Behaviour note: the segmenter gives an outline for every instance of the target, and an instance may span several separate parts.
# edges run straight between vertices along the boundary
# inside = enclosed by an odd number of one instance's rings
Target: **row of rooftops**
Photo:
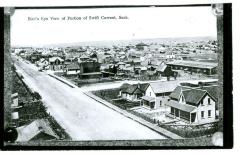
[[[163,93],[167,93],[171,92],[170,96],[169,97],[173,99],[178,100],[181,93],[182,92],[185,98],[186,102],[192,103],[193,105],[197,105],[200,99],[207,93],[216,101],[218,97],[217,96],[217,92],[218,86],[212,82],[206,83],[201,83],[197,86],[193,84],[191,85],[186,86],[186,81],[185,83],[184,81],[185,86],[181,86],[182,82],[179,81],[168,81],[164,82],[155,82],[149,83],[135,84],[131,85],[127,84],[122,85],[121,89],[122,93],[135,94],[140,94],[145,93],[146,89],[150,86],[155,94]],[[155,98],[150,97],[146,97],[146,100],[151,101]]]

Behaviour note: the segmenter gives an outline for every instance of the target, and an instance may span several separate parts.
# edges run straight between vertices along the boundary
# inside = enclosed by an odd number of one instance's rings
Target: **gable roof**
[[[167,65],[159,65],[161,66],[157,67],[157,71],[164,72],[167,67]]]
[[[136,44],[136,46],[149,46],[146,44],[141,42],[141,43]]]
[[[154,82],[150,83],[150,85],[152,89],[155,94],[169,92],[173,92],[175,88],[179,85],[179,82],[177,81],[164,81],[166,82],[160,81],[162,82]]]
[[[136,93],[141,93],[146,91],[144,90],[146,90],[148,85],[150,85],[148,83],[145,83],[141,84],[137,84],[129,85],[129,86],[122,89],[122,92],[125,93],[131,94]],[[139,86],[139,90],[138,88]]]
[[[74,62],[73,63],[67,64],[66,68],[71,69],[80,69],[80,67],[78,63]]]
[[[49,58],[49,62],[56,62],[54,61],[58,60],[62,62],[65,61],[59,57],[51,57],[53,58]]]
[[[183,95],[184,95],[186,103],[193,103],[195,105],[199,104],[198,103],[201,99],[206,93],[206,90],[196,89],[189,89],[191,90],[187,90],[183,91]]]
[[[80,56],[80,59],[88,59],[90,57],[84,54]]]
[[[49,121],[45,119],[38,119],[34,121],[28,125],[22,126],[18,128],[17,127],[18,135],[17,141],[28,141],[30,140],[39,134],[43,132],[44,133],[53,137],[58,138],[59,138],[54,132],[50,126]]]
[[[217,100],[218,96],[218,86],[216,85],[212,86],[203,86],[202,89],[207,91],[209,94],[210,95],[216,100]]]
[[[39,61],[42,63],[46,61],[47,63],[47,60],[43,58],[42,57]]]
[[[200,88],[200,87],[195,88],[183,86],[179,86],[174,89],[174,90],[170,95],[169,97],[178,100],[180,96],[181,93],[181,91],[185,99],[186,103],[192,103],[192,104],[197,106],[198,103],[206,93],[211,96],[215,101],[217,98],[217,86],[209,86]]]

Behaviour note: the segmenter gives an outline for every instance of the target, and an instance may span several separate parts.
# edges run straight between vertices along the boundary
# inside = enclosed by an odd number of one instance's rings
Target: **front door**
[[[154,109],[155,102],[150,102],[150,108],[153,109]]]
[[[191,122],[194,122],[196,117],[196,113],[191,113]]]
[[[178,117],[179,117],[179,109],[175,109],[175,116]]]

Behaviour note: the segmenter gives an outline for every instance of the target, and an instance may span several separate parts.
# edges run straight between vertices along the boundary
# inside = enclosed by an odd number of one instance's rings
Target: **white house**
[[[170,107],[170,113],[167,115],[178,119],[179,119],[192,124],[201,124],[208,123],[212,122],[216,120],[216,103],[217,99],[216,94],[216,86],[202,87],[194,88],[182,86],[178,86],[170,95],[170,100],[165,104]]]
[[[48,67],[49,63],[46,59],[42,58],[37,62],[37,64],[39,67],[39,69],[46,69]]]
[[[145,94],[146,95],[142,97],[141,105],[144,106],[145,106],[151,109],[156,109],[161,107],[164,106],[168,98],[168,97],[179,84],[179,82],[175,81],[166,81],[164,82],[153,82],[149,84],[146,90]]]
[[[50,68],[50,69],[55,71],[56,70],[62,70],[64,65],[64,60],[62,58],[58,57],[51,57],[53,58],[49,58]]]
[[[71,63],[66,65],[65,71],[66,75],[76,75],[80,73],[80,67],[78,63],[79,62],[71,62]]]
[[[175,54],[172,52],[171,52],[167,54],[166,57],[168,59],[175,59]]]

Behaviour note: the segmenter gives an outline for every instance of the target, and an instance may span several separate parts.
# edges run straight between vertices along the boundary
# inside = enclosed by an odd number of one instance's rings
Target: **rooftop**
[[[178,81],[162,81],[158,82],[151,82],[150,85],[154,92],[154,93],[158,94],[156,93],[172,92],[174,91],[174,89],[181,83]]]
[[[182,110],[182,111],[191,112],[196,109],[196,107],[186,104],[181,104],[176,101],[170,100],[172,101],[167,102],[166,105],[172,107]]]
[[[142,99],[150,102],[154,102],[155,100],[155,98],[153,97],[148,96],[144,96],[140,98]]]
[[[22,126],[18,128],[17,127],[18,135],[17,141],[28,141],[32,139],[36,136],[42,132],[53,137],[58,138],[58,137],[54,132],[50,126],[48,120],[44,119],[39,119],[34,121],[28,125]]]
[[[59,57],[51,57],[53,58],[49,58],[49,62],[56,62],[54,61],[58,60],[62,62],[65,61]]]
[[[196,89],[191,89],[183,91],[183,94],[187,103],[192,103],[196,105],[197,107],[197,105],[201,99],[206,93],[206,90]]]
[[[122,87],[122,92],[129,93],[127,94],[131,94],[135,93],[136,89],[139,88],[138,91],[140,89],[141,91],[145,91],[146,89],[149,84],[148,83],[144,83],[142,84],[135,84],[127,86],[123,88]],[[136,93],[143,93],[141,92],[137,91]]]
[[[179,99],[180,94],[183,90],[187,90],[192,88],[180,86],[177,86],[174,90],[170,95],[169,97],[176,99]]]
[[[199,102],[206,93],[207,93],[216,100],[217,98],[217,87],[219,86],[212,86],[198,87],[196,88],[183,86],[179,86],[174,89],[174,90],[170,95],[169,97],[173,98],[178,100],[180,96],[181,92],[182,92],[186,102],[188,103],[192,103],[197,106]]]
[[[194,61],[190,61],[176,60],[177,61],[168,62],[167,65],[176,65],[190,67],[201,68],[205,68],[209,69],[217,67],[217,63],[202,62]]]

